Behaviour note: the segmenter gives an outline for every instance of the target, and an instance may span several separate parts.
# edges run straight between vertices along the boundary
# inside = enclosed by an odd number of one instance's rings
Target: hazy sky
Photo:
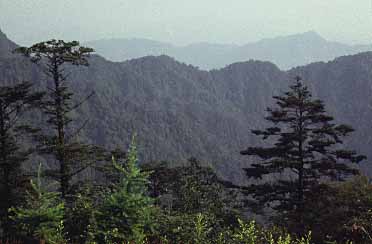
[[[372,43],[372,0],[0,0],[0,29],[4,32],[13,40],[20,44],[30,44],[34,42],[52,38],[74,39],[82,41],[106,38],[147,38],[181,44],[205,41],[219,43],[234,43],[241,44],[266,38],[314,30],[329,40],[340,41],[350,43]]]

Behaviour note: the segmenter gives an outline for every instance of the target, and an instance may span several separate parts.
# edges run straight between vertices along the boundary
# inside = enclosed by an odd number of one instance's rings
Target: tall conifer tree
[[[303,84],[300,77],[296,77],[295,83],[290,86],[290,90],[281,96],[274,96],[276,103],[276,108],[268,108],[268,115],[265,119],[274,126],[261,130],[252,130],[253,134],[259,136],[264,140],[269,140],[271,145],[266,147],[250,147],[240,153],[244,155],[255,156],[261,160],[245,170],[248,177],[261,178],[266,175],[276,176],[280,179],[273,181],[267,181],[261,184],[252,185],[253,196],[261,203],[278,203],[273,207],[280,212],[295,210],[298,214],[300,222],[303,208],[307,200],[306,195],[322,180],[341,180],[346,176],[358,174],[358,170],[350,166],[347,162],[358,163],[363,160],[364,156],[357,155],[354,151],[342,149],[342,139],[354,130],[349,126],[342,124],[338,125],[334,123],[333,118],[326,113],[323,102],[313,98],[307,87]]]
[[[71,190],[71,178],[85,169],[93,162],[94,155],[97,153],[98,148],[93,146],[80,143],[76,138],[81,129],[72,132],[71,125],[73,121],[71,117],[71,112],[78,108],[84,101],[90,97],[93,93],[74,105],[72,100],[73,96],[70,87],[68,77],[66,70],[68,65],[81,66],[88,66],[88,57],[94,50],[90,48],[80,46],[78,41],[67,42],[60,40],[51,40],[32,45],[31,47],[20,47],[15,51],[28,57],[34,62],[39,64],[49,79],[46,100],[44,107],[44,111],[47,117],[47,121],[50,130],[37,138],[41,143],[40,148],[40,152],[49,155],[53,155],[58,166],[58,172],[50,172],[52,176],[60,182],[60,190],[62,198],[66,199]]]

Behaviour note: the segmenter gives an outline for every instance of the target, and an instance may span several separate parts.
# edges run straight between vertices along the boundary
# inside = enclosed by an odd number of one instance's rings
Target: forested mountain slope
[[[89,68],[71,68],[70,80],[77,98],[83,98],[92,91],[96,93],[75,115],[81,124],[88,118],[88,123],[84,130],[82,139],[111,148],[119,147],[126,148],[132,134],[137,132],[140,157],[142,162],[157,160],[167,160],[177,162],[193,157],[209,162],[225,177],[236,182],[241,181],[243,174],[240,168],[249,161],[246,157],[240,156],[239,151],[259,141],[250,133],[250,129],[262,128],[266,107],[272,104],[272,96],[286,90],[294,75],[302,75],[314,94],[325,101],[327,110],[340,122],[351,124],[357,131],[348,143],[356,149],[372,158],[370,121],[372,121],[372,53],[363,53],[354,56],[342,57],[327,63],[316,63],[284,72],[270,62],[251,61],[232,64],[222,69],[207,72],[178,62],[167,56],[150,56],[120,63],[110,62],[98,56],[91,57]],[[18,56],[14,56],[10,51],[13,47],[4,35],[0,35],[0,82],[5,83],[24,80],[34,81],[38,87],[46,87],[45,78],[37,66]],[[372,173],[372,166],[364,166],[364,170]]]

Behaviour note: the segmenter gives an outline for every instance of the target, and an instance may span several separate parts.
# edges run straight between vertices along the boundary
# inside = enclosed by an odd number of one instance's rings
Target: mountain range
[[[195,157],[213,166],[222,177],[240,183],[244,178],[241,168],[250,163],[249,159],[240,155],[239,151],[250,145],[257,145],[261,142],[251,134],[250,130],[265,127],[265,109],[273,103],[272,96],[286,91],[296,75],[301,75],[315,96],[325,101],[327,111],[340,122],[352,125],[356,131],[345,143],[372,159],[372,135],[371,131],[372,111],[372,53],[366,52],[354,55],[340,57],[328,62],[319,62],[285,71],[280,70],[274,63],[253,60],[231,64],[223,68],[207,71],[180,62],[168,56],[148,56],[123,62],[112,62],[96,55],[90,57],[90,67],[71,68],[71,85],[76,97],[82,97],[94,90],[96,94],[81,107],[74,116],[79,122],[89,121],[81,136],[82,140],[102,145],[108,148],[126,148],[133,133],[137,134],[138,148],[141,162],[147,162],[165,160],[176,163],[183,162],[190,157]],[[36,87],[41,88],[46,86],[47,80],[40,69],[26,59],[10,52],[16,45],[1,32],[0,37],[0,85],[26,80],[34,82]],[[372,167],[365,163],[361,166],[365,173],[372,175]]]
[[[162,42],[145,39],[106,39],[88,42],[85,44],[94,48],[100,56],[101,55],[109,60],[118,62],[151,55],[167,55],[173,57],[178,61],[193,65],[205,70],[218,69],[222,68],[232,63],[253,59],[274,62],[280,69],[287,70],[299,66],[321,61],[329,61],[340,56],[356,54],[361,52],[372,51],[372,45],[349,45],[341,43],[328,41],[314,31],[310,31],[304,33],[268,39],[264,39],[260,41],[243,45],[212,44],[210,43],[197,43],[184,46],[176,46],[169,43]]]

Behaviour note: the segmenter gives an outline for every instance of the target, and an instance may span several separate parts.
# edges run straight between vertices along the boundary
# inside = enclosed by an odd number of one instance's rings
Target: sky
[[[257,41],[261,39],[300,33],[312,30],[317,32],[325,38],[329,40],[353,44],[363,44],[372,43],[372,0],[0,0],[0,29],[11,39],[19,44],[28,45],[36,42],[53,38],[84,41],[111,38],[144,38],[168,42],[178,45],[183,45],[198,42],[241,44]]]

